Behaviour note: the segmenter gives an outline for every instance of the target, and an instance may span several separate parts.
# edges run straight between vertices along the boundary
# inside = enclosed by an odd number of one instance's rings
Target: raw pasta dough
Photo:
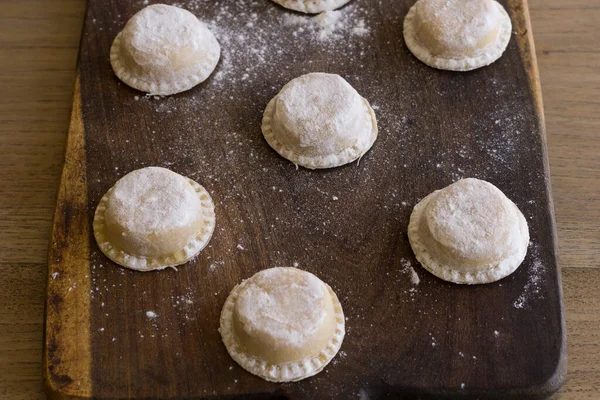
[[[124,83],[138,90],[157,95],[168,95],[185,91],[205,80],[214,70],[220,57],[220,47],[215,37],[204,23],[200,22],[193,14],[180,8],[162,4],[145,7],[133,16],[115,39],[111,48],[110,58],[114,72]]]
[[[418,261],[429,271],[440,278],[451,282],[469,284],[489,283],[502,279],[516,270],[526,255],[529,239],[529,233],[526,220],[515,204],[511,201],[497,188],[488,182],[472,178],[460,180],[441,190],[436,191],[426,197],[415,206],[410,218],[408,233],[409,240]]]
[[[502,6],[494,0],[419,0],[409,11],[404,22],[404,39],[409,50],[420,60],[426,64],[435,68],[448,70],[465,71],[482,67],[490,64],[500,58],[509,43],[512,27],[510,18]]]
[[[93,224],[94,234],[99,247],[104,254],[118,264],[128,268],[143,271],[160,269],[185,263],[196,255],[205,247],[213,233],[215,222],[214,206],[211,198],[206,190],[196,182],[167,169],[158,167],[148,167],[133,171],[121,178],[102,198],[96,210]]]
[[[262,132],[269,145],[281,155],[294,163],[311,169],[335,167],[349,163],[359,158],[370,149],[377,137],[377,125],[375,115],[367,100],[361,97],[351,85],[338,75],[322,73],[310,73],[294,79],[286,84],[281,90],[268,104],[264,112],[262,124]]]
[[[345,323],[342,309],[336,295],[330,287],[311,273],[294,268],[270,268],[256,274],[235,287],[226,301],[221,314],[220,331],[224,343],[231,357],[246,370],[267,380],[277,382],[297,381],[316,374],[326,366],[340,349],[345,333]]]

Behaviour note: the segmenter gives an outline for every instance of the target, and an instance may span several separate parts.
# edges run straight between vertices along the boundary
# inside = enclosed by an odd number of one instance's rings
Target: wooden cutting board
[[[526,0],[501,1],[511,16],[514,32],[505,55],[491,66],[465,73],[439,71],[423,65],[408,52],[402,37],[402,21],[413,1],[385,0],[355,0],[341,10],[340,25],[322,41],[317,23],[266,0],[213,1],[197,0],[178,3],[211,24],[222,46],[223,56],[212,78],[188,92],[162,99],[149,98],[117,81],[108,62],[111,42],[129,18],[144,5],[142,1],[89,0],[82,39],[71,123],[50,248],[47,292],[44,378],[50,398],[146,399],[229,398],[348,399],[405,398],[545,398],[564,383],[566,366],[565,330],[540,89]],[[297,383],[273,384],[247,373],[229,357],[217,332],[221,308],[232,287],[263,268],[294,265],[314,273],[335,288],[347,317],[347,334],[339,354],[321,374]],[[209,246],[194,260],[176,270],[142,273],[119,268],[100,253],[92,235],[91,222],[95,207],[103,194],[125,173],[146,166],[164,166],[200,182],[211,194],[216,204],[217,228]],[[525,261],[513,275],[497,283],[471,287],[445,283],[425,271],[414,259],[405,233],[412,208],[422,197],[463,177],[477,177],[494,183],[524,212],[530,226],[531,244]],[[357,163],[326,171],[298,170],[270,149],[259,131],[263,108],[286,82],[306,72],[336,72],[348,80],[375,108],[381,133],[373,148]]]

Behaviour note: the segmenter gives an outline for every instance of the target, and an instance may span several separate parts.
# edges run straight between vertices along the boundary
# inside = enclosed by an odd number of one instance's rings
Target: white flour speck
[[[340,20],[342,13],[339,11],[328,10],[319,14],[312,19],[316,22],[320,29],[318,36],[319,40],[325,40],[335,31],[338,26],[342,28]]]
[[[412,266],[410,268],[411,277],[411,281],[413,285],[419,285],[420,281],[420,279],[418,275]]]
[[[538,249],[534,247],[531,250],[534,260],[530,268],[528,278],[523,290],[516,300],[513,303],[514,308],[519,309],[523,309],[527,307],[532,300],[542,297],[541,290],[541,285],[543,281],[543,277],[542,275],[545,269],[538,255],[539,253]]]
[[[147,310],[146,315],[149,319],[154,319],[158,317],[158,315],[153,311],[148,311]]]
[[[411,280],[412,285],[416,286],[420,284],[420,279],[417,273],[409,260],[402,258],[401,260],[402,272],[409,275]]]
[[[370,31],[366,26],[364,20],[359,20],[356,25],[352,30],[352,34],[359,36],[366,36]]]

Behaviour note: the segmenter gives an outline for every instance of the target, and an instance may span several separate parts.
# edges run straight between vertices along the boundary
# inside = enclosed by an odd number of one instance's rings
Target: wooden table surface
[[[47,252],[49,232],[61,167],[71,104],[77,54],[85,4],[85,0],[3,0],[0,14],[0,181],[0,399],[28,399],[43,398],[41,361]],[[600,0],[529,0],[545,107],[550,162],[563,280],[568,336],[568,379],[556,399],[600,399],[600,230],[600,95],[600,41],[597,36],[600,23]]]

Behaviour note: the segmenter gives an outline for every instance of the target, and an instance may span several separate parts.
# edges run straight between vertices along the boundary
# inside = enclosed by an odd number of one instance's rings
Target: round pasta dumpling
[[[525,258],[529,241],[528,225],[523,215],[514,203],[492,184],[482,180],[469,178],[460,180],[443,189],[434,192],[424,198],[415,206],[410,218],[408,233],[409,241],[417,259],[423,267],[441,279],[455,283],[468,284],[490,283],[502,279],[515,271]]]
[[[220,45],[215,37],[205,24],[198,20],[192,13],[180,8],[163,4],[157,4],[146,7],[134,15],[127,23],[125,27],[116,37],[112,45],[110,57],[112,67],[118,78],[129,86],[153,95],[170,95],[188,90],[207,79],[214,70],[220,57]]]
[[[331,288],[313,274],[294,268],[279,268],[264,269],[236,286],[229,295],[222,310],[219,329],[224,343],[231,357],[241,366],[249,372],[269,381],[278,382],[296,381],[315,375],[327,365],[340,349],[345,333],[344,315],[339,300]]]
[[[510,39],[512,26],[509,16],[503,7],[496,0],[419,0],[409,11],[404,21],[404,37],[407,47],[419,60],[432,67],[445,70],[466,71],[482,67],[490,64],[500,58],[507,46]]]
[[[95,213],[93,225],[94,234],[100,250],[109,258],[118,264],[131,269],[143,271],[156,270],[183,264],[195,256],[206,246],[212,235],[215,225],[214,205],[208,192],[196,182],[167,169],[158,167],[147,167],[130,172],[120,179],[101,199]]]
[[[269,145],[282,156],[297,165],[312,169],[337,167],[351,162],[361,157],[370,149],[377,137],[377,125],[375,115],[367,100],[361,97],[352,86],[339,75],[322,73],[310,73],[294,79],[286,84],[281,90],[268,104],[264,112],[262,124],[262,132]]]
[[[296,11],[307,13],[320,13],[325,11],[334,10],[341,7],[351,0],[272,0],[275,2],[286,8]]]

